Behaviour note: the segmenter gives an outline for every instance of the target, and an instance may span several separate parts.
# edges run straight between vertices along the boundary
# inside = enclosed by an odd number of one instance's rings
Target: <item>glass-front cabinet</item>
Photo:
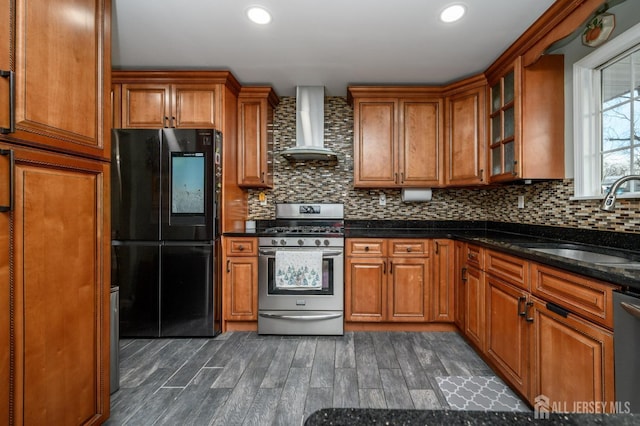
[[[525,67],[521,57],[495,71],[486,74],[489,85],[488,115],[489,135],[489,182],[503,182],[521,180],[546,179],[560,179],[564,177],[564,63],[562,55],[543,55],[537,62]]]
[[[490,149],[490,171],[491,177],[495,177],[501,175],[515,172],[516,162],[515,149],[515,135],[516,125],[515,120],[516,114],[515,91],[516,93],[515,80],[515,70],[512,69],[502,77],[490,88],[491,94],[490,125],[491,132]]]

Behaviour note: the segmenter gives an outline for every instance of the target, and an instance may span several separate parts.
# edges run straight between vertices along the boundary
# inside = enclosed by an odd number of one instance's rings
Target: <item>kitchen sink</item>
[[[629,269],[640,269],[640,260],[636,260],[630,257],[616,253],[604,253],[597,248],[576,244],[545,242],[531,242],[525,243],[513,243],[520,247],[539,252],[603,266],[608,266]]]

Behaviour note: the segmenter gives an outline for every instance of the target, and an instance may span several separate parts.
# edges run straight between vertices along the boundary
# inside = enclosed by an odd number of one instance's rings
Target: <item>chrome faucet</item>
[[[636,180],[640,181],[640,175],[628,175],[620,178],[613,183],[601,203],[600,209],[604,211],[614,211],[615,209],[616,193],[619,187],[626,182],[630,180]]]

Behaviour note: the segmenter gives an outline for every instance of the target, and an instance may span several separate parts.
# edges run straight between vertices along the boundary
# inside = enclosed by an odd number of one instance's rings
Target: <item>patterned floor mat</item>
[[[509,389],[497,376],[447,376],[435,378],[448,403],[452,409],[461,410],[490,411],[529,411],[529,409],[514,392]]]

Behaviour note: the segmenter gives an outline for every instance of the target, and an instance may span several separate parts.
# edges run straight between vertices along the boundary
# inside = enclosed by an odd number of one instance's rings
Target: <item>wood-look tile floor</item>
[[[343,336],[261,336],[254,332],[229,332],[212,339],[123,339],[120,343],[120,389],[111,396],[111,416],[106,425],[301,425],[306,417],[319,408],[340,407],[424,409],[448,409],[449,405],[434,378],[445,376],[492,376],[493,372],[458,334],[451,332],[348,332]]]

